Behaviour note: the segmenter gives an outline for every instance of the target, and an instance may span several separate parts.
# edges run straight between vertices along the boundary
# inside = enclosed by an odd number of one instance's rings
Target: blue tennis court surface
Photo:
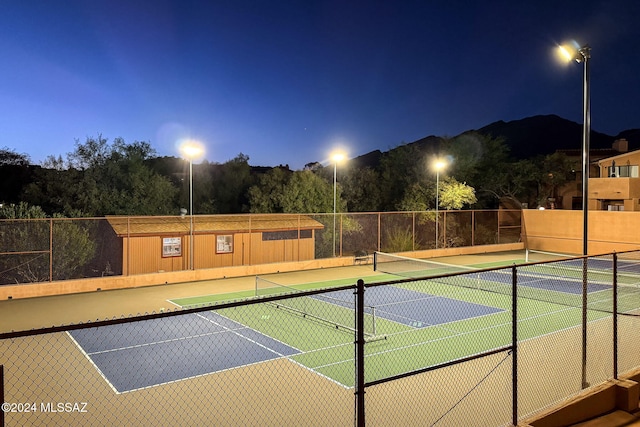
[[[592,269],[609,272],[613,271],[613,258],[609,259],[593,257],[594,258],[588,258],[587,263],[587,268]],[[617,263],[617,267],[618,273],[623,273],[640,274],[640,260],[628,261],[618,258]],[[578,269],[583,267],[583,259],[578,259],[576,260],[569,260],[558,262],[558,265],[567,266]]]
[[[583,291],[583,283],[581,279],[576,279],[566,278],[540,273],[525,273],[519,272],[517,276],[518,286],[559,292],[571,294],[581,294]],[[484,281],[494,283],[501,283],[511,285],[513,279],[510,273],[498,271],[490,271],[477,274],[477,278]],[[587,293],[591,293],[606,290],[611,290],[611,286],[599,283],[589,282],[587,285]]]
[[[243,325],[210,311],[200,313],[110,326],[72,331],[70,334],[116,391],[120,393],[193,377],[300,353],[297,350]]]
[[[482,316],[499,312],[504,310],[494,307],[472,303],[392,286],[369,287],[365,293],[365,305],[375,307],[375,313],[378,318],[383,318],[414,327],[424,327],[452,322]],[[350,294],[353,299],[352,291],[331,292],[332,297],[347,300]]]

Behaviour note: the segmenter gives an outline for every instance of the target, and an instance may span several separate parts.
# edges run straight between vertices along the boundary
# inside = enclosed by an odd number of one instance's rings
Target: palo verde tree
[[[439,206],[447,210],[459,210],[466,206],[476,203],[477,199],[475,193],[475,189],[469,186],[465,183],[461,183],[452,177],[446,177],[440,185],[438,201]]]

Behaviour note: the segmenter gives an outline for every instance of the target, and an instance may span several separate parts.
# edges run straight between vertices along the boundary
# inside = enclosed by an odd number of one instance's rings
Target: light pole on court
[[[333,187],[333,256],[336,257],[336,226],[337,204],[337,164],[345,159],[345,154],[341,152],[334,152],[331,157],[334,164]]]
[[[575,61],[579,63],[583,63],[583,124],[582,147],[582,199],[583,221],[583,255],[588,255],[588,191],[589,169],[589,160],[591,121],[590,110],[590,69],[591,49],[588,45],[575,47],[571,45],[559,46],[559,51],[567,61]]]
[[[591,124],[590,109],[590,69],[591,49],[588,45],[580,46],[576,44],[559,46],[559,51],[566,61],[575,61],[579,63],[583,63],[583,127],[582,150],[582,199],[583,221],[583,279],[582,302],[582,387],[586,389],[589,385],[586,378],[587,352],[587,322],[588,268],[587,264],[588,246],[588,191],[589,169],[590,131]]]
[[[193,217],[193,160],[204,153],[204,149],[201,144],[192,141],[188,141],[181,145],[180,150],[183,155],[189,162],[189,208],[190,224],[189,267],[190,271],[194,269],[194,238],[193,234],[194,230]]]
[[[438,249],[439,231],[439,177],[440,171],[446,167],[446,163],[443,160],[439,159],[433,163],[433,167],[436,172],[436,186],[435,209],[435,248]]]

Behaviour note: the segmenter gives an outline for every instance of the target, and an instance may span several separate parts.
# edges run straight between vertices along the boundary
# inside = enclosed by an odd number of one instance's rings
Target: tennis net
[[[640,258],[639,251],[632,251],[618,253],[615,261],[619,277],[628,277],[632,279],[631,283],[635,283],[640,281]],[[527,262],[531,262],[555,259],[567,270],[574,269],[583,270],[583,257],[579,257],[536,250],[527,249],[527,254],[526,258]],[[587,257],[588,269],[592,272],[601,271],[607,274],[612,274],[614,265],[613,254],[606,254],[604,255]],[[624,280],[625,283],[629,283],[629,280]]]
[[[275,308],[285,310],[290,313],[306,319],[328,325],[336,329],[355,332],[355,310],[356,304],[355,293],[351,290],[331,291],[319,294],[300,296],[294,295],[303,291],[293,286],[280,284],[260,276],[256,276],[255,283],[255,296],[285,294],[292,297],[270,302]],[[376,319],[375,306],[364,306],[364,334],[371,339],[378,337],[376,327]]]
[[[582,307],[584,290],[587,294],[587,309],[595,311],[612,313],[614,300],[613,275],[611,271],[603,270],[607,264],[611,269],[614,261],[608,257],[591,257],[587,259],[586,281],[584,280],[583,257],[561,258],[556,260],[518,266],[516,278],[518,298],[551,303],[572,307]],[[479,269],[468,266],[451,265],[427,260],[417,259],[382,253],[376,253],[374,257],[374,270],[424,281],[430,292],[442,293],[453,298],[466,298],[460,294],[479,291],[510,296],[513,292],[513,272],[511,267],[505,268]],[[640,311],[640,285],[637,277],[618,274],[617,301],[619,314],[639,315]],[[630,261],[619,261],[618,264],[630,263]]]
[[[374,271],[386,273],[409,278],[436,276],[445,274],[456,273],[467,271],[476,271],[477,269],[471,267],[447,264],[438,262],[402,256],[380,252],[374,252]]]

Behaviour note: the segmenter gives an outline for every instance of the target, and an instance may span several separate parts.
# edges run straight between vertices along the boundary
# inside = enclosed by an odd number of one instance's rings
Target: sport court
[[[117,393],[121,393],[267,361],[282,357],[293,357],[304,352],[285,341],[271,337],[259,330],[236,321],[223,314],[237,310],[224,309],[218,312],[212,311],[160,319],[72,331],[71,336]],[[378,319],[412,328],[421,328],[469,319],[502,311],[502,309],[422,293],[410,290],[390,287],[381,287],[369,289],[367,302],[378,306],[376,313]],[[255,314],[265,323],[272,320],[271,315],[263,313],[279,309],[269,307],[254,308]],[[347,301],[352,291],[344,290],[329,293],[333,299]],[[294,322],[307,323],[305,319],[295,316]],[[325,326],[329,333],[336,333],[331,327]],[[339,336],[350,337],[345,332],[338,332]],[[174,357],[177,353],[185,357]]]
[[[288,358],[346,387],[353,387],[352,332],[293,313],[274,304],[257,304],[226,309],[106,327],[72,331],[70,335],[116,392],[122,393],[282,358]],[[496,287],[509,286],[510,275],[491,272],[477,275],[461,286],[435,281],[410,282],[402,286],[384,286],[367,288],[365,304],[376,309],[368,334],[374,338],[367,345],[367,356],[373,365],[384,366],[374,373],[374,377],[401,373],[414,368],[409,366],[424,347],[438,340],[441,351],[421,361],[425,366],[446,362],[482,349],[466,345],[465,340],[469,333],[479,327],[493,328],[495,340],[484,343],[484,349],[494,348],[508,342],[510,330],[503,325],[508,325],[510,297],[495,291]],[[544,273],[521,275],[519,282],[523,288],[540,289],[560,294],[575,295],[582,291],[582,280],[567,278],[551,278]],[[553,322],[553,329],[559,330],[579,323],[578,309],[532,300],[523,303],[524,309],[534,304],[537,314],[542,308]],[[353,297],[353,290],[342,290],[329,293],[331,298],[345,303],[321,301],[322,306],[333,305],[328,317],[340,318],[346,315],[353,317],[353,309],[349,304]],[[611,290],[606,284],[589,283],[588,292],[594,294]],[[324,338],[310,346],[304,337],[315,334]],[[336,286],[328,283],[301,284],[302,288]],[[188,306],[193,298],[171,301],[179,306]],[[528,331],[531,337],[550,332],[545,330]],[[286,331],[276,326],[284,323],[293,326]],[[386,363],[375,363],[375,358],[382,358]],[[221,296],[211,296],[211,302],[219,300]],[[198,301],[202,302],[208,296],[198,296]],[[487,294],[488,284],[495,290]],[[308,303],[315,297],[304,297]],[[335,309],[344,313],[335,315]],[[388,279],[387,275],[377,279]]]

